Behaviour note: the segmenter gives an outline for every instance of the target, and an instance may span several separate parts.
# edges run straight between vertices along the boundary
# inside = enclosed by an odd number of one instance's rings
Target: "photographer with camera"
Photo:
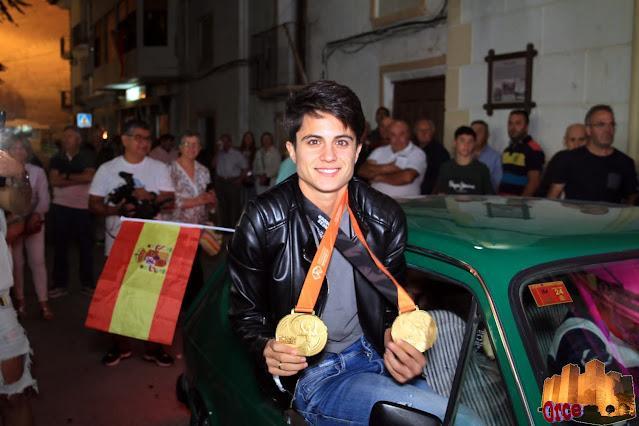
[[[26,177],[24,166],[13,158],[5,151],[0,148],[0,198],[0,272],[0,340],[0,414],[3,424],[12,425],[33,425],[33,419],[29,399],[25,391],[30,387],[35,387],[36,383],[31,374],[31,348],[25,332],[19,322],[9,294],[10,289],[13,285],[12,262],[9,250],[5,239],[7,235],[7,224],[5,218],[5,211],[21,215],[27,213],[30,207],[31,195],[31,190]],[[0,120],[0,142],[3,138],[2,128],[4,123]],[[0,119],[5,116],[0,110]]]
[[[147,156],[151,146],[151,133],[149,125],[143,121],[133,120],[124,124],[122,139],[124,154],[104,163],[98,168],[89,190],[89,210],[97,215],[105,216],[105,255],[108,256],[120,226],[120,216],[137,217],[151,219],[156,216],[162,206],[168,206],[174,195],[174,188],[166,165]],[[107,366],[117,365],[121,359],[125,359],[131,356],[130,339],[114,335],[114,347],[103,357],[102,363]],[[169,366],[173,364],[173,358],[165,352],[159,344],[146,343],[144,359],[162,366]]]

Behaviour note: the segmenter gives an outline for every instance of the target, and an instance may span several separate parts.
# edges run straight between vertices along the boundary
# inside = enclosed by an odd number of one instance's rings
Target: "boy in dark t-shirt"
[[[454,159],[443,164],[440,169],[433,193],[438,194],[468,194],[481,195],[494,193],[488,168],[474,157],[474,151],[476,140],[476,135],[472,128],[467,126],[461,126],[455,131],[454,150]]]

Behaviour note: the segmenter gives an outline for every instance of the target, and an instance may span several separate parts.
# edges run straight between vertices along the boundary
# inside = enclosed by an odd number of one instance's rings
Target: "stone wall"
[[[487,65],[484,59],[490,49],[494,49],[496,54],[525,50],[527,43],[533,43],[539,55],[534,59],[532,99],[538,104],[531,114],[531,133],[542,145],[548,158],[562,147],[562,138],[567,125],[574,122],[582,122],[588,107],[598,103],[609,103],[615,111],[618,125],[615,146],[625,152],[628,147],[629,98],[631,74],[631,56],[633,21],[633,0],[619,0],[605,2],[589,0],[460,0],[459,29],[466,29],[467,35],[454,45],[448,44],[451,50],[470,45],[470,54],[467,63],[459,66],[458,111],[467,111],[470,119],[484,119],[491,125],[491,143],[501,150],[507,143],[507,110],[498,110],[489,118],[482,107],[486,100]]]
[[[447,30],[445,22],[420,31],[387,38],[357,49],[357,46],[350,46],[343,51],[337,51],[323,65],[322,53],[327,43],[373,30],[370,13],[370,0],[351,0],[346,2],[338,0],[328,0],[320,2],[308,2],[308,39],[307,66],[310,80],[328,78],[347,85],[353,89],[361,99],[365,115],[373,128],[375,127],[374,114],[380,103],[392,108],[392,81],[396,79],[411,79],[446,73],[445,69],[435,63],[428,67],[429,59],[440,58],[447,52]],[[426,20],[436,14],[441,9],[442,1],[428,1],[428,9],[424,15],[410,18],[412,20]],[[394,72],[380,76],[384,68],[392,68]],[[426,64],[423,68],[414,66],[420,63]]]

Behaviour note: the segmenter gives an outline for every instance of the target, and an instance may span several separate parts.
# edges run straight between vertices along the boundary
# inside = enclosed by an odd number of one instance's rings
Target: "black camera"
[[[160,211],[162,206],[173,201],[171,198],[158,203],[154,200],[139,200],[133,196],[135,188],[133,174],[121,171],[118,175],[126,182],[124,184],[114,189],[107,197],[107,201],[115,205],[120,204],[123,200],[125,204],[130,204],[134,206],[134,210],[132,214],[131,213],[127,214],[134,218],[151,219],[157,215]]]
[[[134,184],[133,175],[129,173],[121,171],[118,175],[126,182],[122,185],[114,189],[107,197],[107,201],[111,203],[116,205],[123,201],[127,203],[135,204],[138,200],[133,197],[133,192],[135,188]]]

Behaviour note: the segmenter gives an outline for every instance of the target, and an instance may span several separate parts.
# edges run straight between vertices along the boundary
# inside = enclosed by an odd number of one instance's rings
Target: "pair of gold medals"
[[[275,335],[277,341],[288,344],[297,348],[301,356],[313,356],[321,352],[327,343],[328,333],[327,327],[320,318],[313,314],[293,312],[281,319],[277,326]],[[423,310],[415,309],[415,310],[401,314],[394,321],[391,328],[391,334],[393,341],[398,342],[404,340],[421,352],[425,352],[434,345],[437,335],[437,326],[431,315]]]
[[[322,239],[305,280],[296,306],[291,313],[282,318],[276,328],[276,341],[296,347],[302,356],[312,356],[321,352],[327,343],[328,335],[327,327],[320,318],[315,315],[313,310],[319,294],[332,254],[339,227],[339,222],[345,209],[348,208],[352,227],[359,240],[364,246],[377,267],[390,279],[397,288],[399,313],[391,328],[391,336],[394,342],[404,340],[422,352],[433,346],[437,335],[437,326],[431,315],[424,311],[418,309],[409,295],[377,258],[368,245],[354,216],[348,205],[348,193],[346,189],[342,197],[333,210],[330,222]]]

